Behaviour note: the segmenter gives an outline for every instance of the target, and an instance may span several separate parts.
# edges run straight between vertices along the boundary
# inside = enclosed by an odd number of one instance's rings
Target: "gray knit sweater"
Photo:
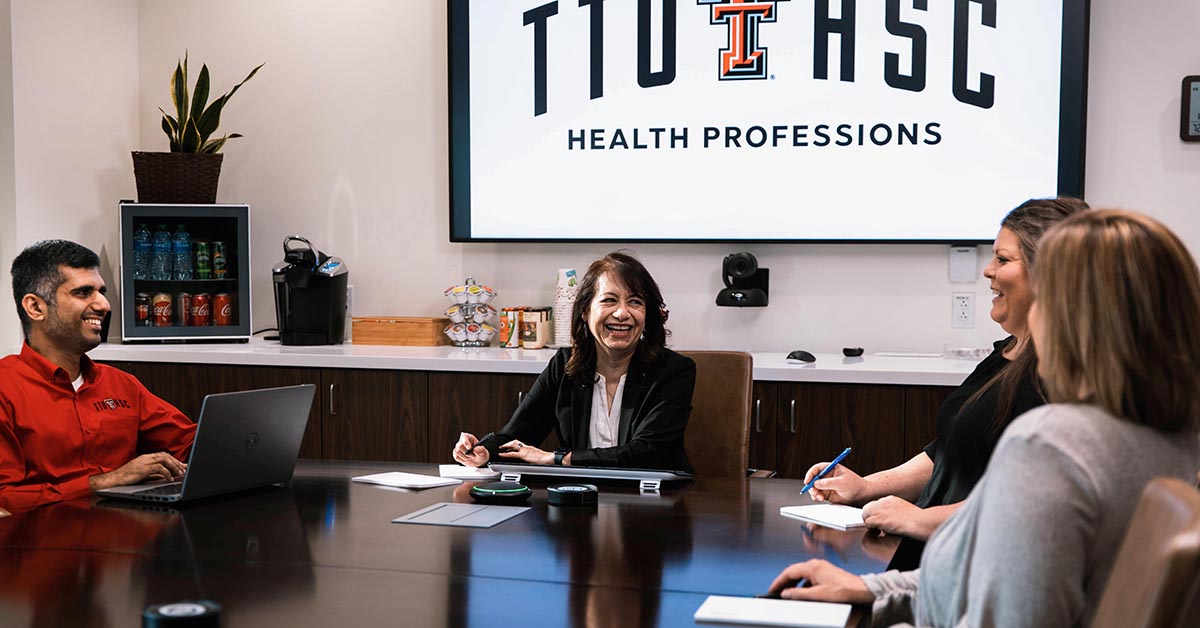
[[[983,477],[960,509],[935,532],[925,549],[920,570],[864,576],[867,586],[876,595],[875,626],[907,621],[919,626],[1022,627],[1089,626],[1124,534],[1145,485],[1154,477],[1173,476],[1194,483],[1200,464],[1200,440],[1195,433],[1167,434],[1112,417],[1097,407],[1074,404],[1055,404],[1035,409],[1014,420],[1005,431]]]

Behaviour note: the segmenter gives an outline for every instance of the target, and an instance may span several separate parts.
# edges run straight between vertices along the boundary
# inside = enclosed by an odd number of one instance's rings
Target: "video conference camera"
[[[731,307],[764,307],[768,305],[769,268],[759,268],[757,260],[750,252],[741,252],[728,255],[724,258],[722,277],[726,287],[719,292],[716,298],[716,305]]]

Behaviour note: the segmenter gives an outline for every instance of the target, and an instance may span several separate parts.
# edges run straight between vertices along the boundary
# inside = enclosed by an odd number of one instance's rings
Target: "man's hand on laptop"
[[[159,452],[139,456],[119,468],[109,472],[89,477],[89,482],[91,490],[95,491],[103,489],[135,484],[145,481],[172,480],[178,480],[182,478],[186,470],[186,465],[166,452]]]

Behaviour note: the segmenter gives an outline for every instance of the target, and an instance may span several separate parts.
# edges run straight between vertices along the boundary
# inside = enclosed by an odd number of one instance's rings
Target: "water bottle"
[[[172,245],[174,257],[173,272],[173,276],[175,280],[181,280],[185,281],[193,278],[192,268],[191,241],[190,235],[185,229],[184,225],[180,223],[172,238]]]
[[[150,279],[151,250],[152,252],[151,234],[145,223],[142,223],[135,232],[133,236],[134,260],[134,278],[138,280]]]
[[[172,250],[171,236],[165,224],[160,224],[153,236],[153,249],[150,276],[151,280],[170,280],[172,276],[172,265],[171,256]]]

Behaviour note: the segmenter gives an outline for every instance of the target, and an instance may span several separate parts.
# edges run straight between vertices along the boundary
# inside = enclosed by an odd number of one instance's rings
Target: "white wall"
[[[102,271],[114,296],[117,291],[114,269],[118,263],[117,200],[134,196],[130,151],[138,146],[137,5],[133,0],[87,2],[80,0],[16,0],[11,2],[11,80],[6,82],[12,93],[11,123],[13,128],[13,164],[4,171],[12,176],[15,211],[6,240],[13,239],[18,249],[45,237],[71,239],[94,249],[101,257]],[[8,351],[20,345],[19,327],[10,326],[13,318],[0,319],[0,345]],[[7,281],[13,254],[5,250],[2,269]],[[3,310],[13,309],[6,287]]]
[[[460,275],[462,247],[448,243],[445,63],[440,52],[445,46],[445,3],[375,0],[342,2],[279,0],[218,0],[163,2],[147,0],[140,3],[142,146],[148,150],[167,149],[155,108],[170,104],[167,83],[178,59],[189,49],[194,74],[202,61],[209,66],[215,92],[224,93],[261,61],[267,65],[231,99],[222,116],[222,130],[246,135],[227,144],[217,200],[251,204],[254,328],[275,326],[269,269],[282,258],[282,239],[289,234],[306,235],[322,250],[348,261],[359,313],[429,316],[444,310],[442,291]]]
[[[619,245],[453,245],[448,243],[446,44],[445,2],[358,1],[345,3],[219,0],[200,2],[143,2],[139,5],[143,147],[165,147],[154,111],[168,101],[164,81],[185,46],[194,60],[208,62],[218,89],[227,89],[252,66],[265,60],[268,64],[230,103],[222,125],[248,135],[227,147],[219,200],[252,204],[256,328],[274,323],[267,269],[280,258],[280,242],[285,233],[303,233],[350,264],[358,314],[435,315],[445,308],[442,289],[472,274],[500,290],[499,306],[551,303],[556,268],[585,266],[591,259]],[[950,293],[956,289],[946,282],[946,247],[749,246],[772,271],[772,306],[764,310],[718,309],[712,302],[721,285],[718,272],[724,254],[748,247],[715,245],[642,245],[635,248],[664,287],[677,347],[740,347],[757,350],[804,346],[817,350],[859,344],[873,349],[940,350],[944,342],[973,343],[989,341],[1000,332],[986,317],[988,296],[984,282],[965,288],[981,292],[977,330],[953,333],[949,328]],[[906,332],[895,333],[898,319]]]
[[[136,115],[143,149],[165,149],[156,110],[169,103],[166,85],[177,57],[187,48],[194,63],[208,62],[216,90],[228,89],[259,61],[268,64],[229,104],[222,126],[247,135],[227,146],[219,200],[252,205],[255,327],[274,325],[268,268],[279,259],[282,236],[299,232],[349,262],[359,314],[434,315],[444,307],[440,291],[469,274],[484,279],[500,291],[499,306],[551,302],[555,268],[585,266],[590,259],[618,245],[461,245],[447,243],[447,101],[445,81],[445,3],[440,0],[350,0],[334,3],[306,0],[141,0],[131,16],[128,2],[104,1],[106,29],[137,32],[124,38],[77,33],[55,47],[59,63],[86,49],[89,61],[122,42],[135,42],[140,86]],[[778,350],[801,347],[824,352],[856,344],[871,350],[937,351],[945,344],[983,344],[1002,334],[987,318],[987,282],[963,285],[947,283],[945,246],[726,245],[641,245],[634,247],[665,289],[676,346]],[[1192,212],[1200,195],[1200,149],[1177,140],[1180,78],[1200,71],[1200,55],[1188,26],[1200,20],[1200,5],[1191,0],[1158,0],[1151,11],[1142,2],[1093,1],[1087,195],[1094,205],[1117,204],[1153,213],[1178,231],[1195,251],[1200,251],[1200,220]],[[742,248],[754,252],[772,272],[772,306],[762,310],[715,308],[721,257]],[[133,188],[125,145],[117,136],[108,151],[123,156],[115,162],[100,154],[70,160],[80,169],[115,177],[112,164],[119,162],[123,184],[90,205],[109,210]],[[82,231],[61,215],[47,219],[24,208],[37,197],[61,198],[65,191],[39,186],[22,195],[18,176],[19,219],[32,223],[28,230],[69,236]],[[59,102],[61,87],[53,73],[27,85],[14,79],[16,100],[46,108]],[[950,330],[950,294],[965,289],[977,292],[976,330]],[[62,175],[61,164],[26,154],[35,148],[17,140],[17,170],[36,180]],[[33,22],[28,39],[59,38],[55,27]],[[112,221],[100,226],[106,242],[116,245]],[[77,14],[98,3],[74,0]],[[23,65],[15,35],[13,64]],[[21,166],[45,168],[37,175]],[[127,46],[114,55],[127,60]]]
[[[17,217],[15,197],[13,125],[11,4],[9,0],[0,0],[0,267],[0,324],[0,352],[7,354],[19,336],[19,320],[8,296],[11,292],[11,278],[8,265],[20,248],[16,233]]]
[[[1093,0],[1090,78],[1087,189],[1090,201],[1139,210],[1157,217],[1176,230],[1196,256],[1200,253],[1200,144],[1179,141],[1181,79],[1185,76],[1200,74],[1200,47],[1194,25],[1200,24],[1200,3],[1193,0],[1160,0],[1145,3],[1126,0]]]

